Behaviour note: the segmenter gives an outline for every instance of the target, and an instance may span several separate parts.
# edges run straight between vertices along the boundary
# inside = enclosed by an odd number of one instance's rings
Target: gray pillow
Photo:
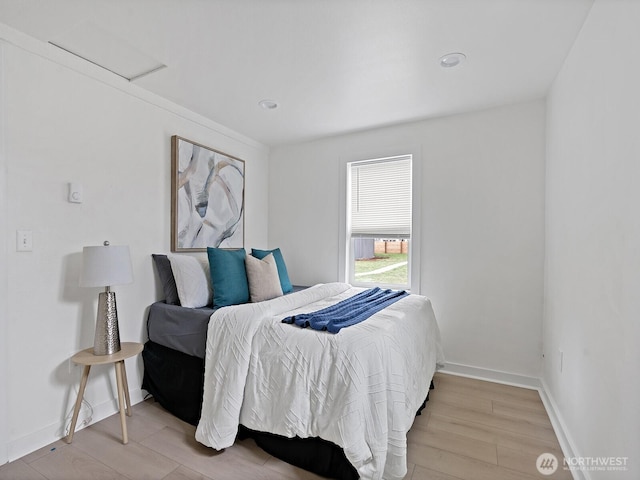
[[[169,259],[168,259],[167,255],[161,254],[152,254],[153,259],[160,279],[161,284],[165,297],[165,303],[175,305],[180,305],[176,283]]]
[[[270,253],[262,259],[259,259],[250,255],[245,256],[245,264],[250,295],[251,302],[258,302],[278,297],[283,295],[276,262],[274,255]]]

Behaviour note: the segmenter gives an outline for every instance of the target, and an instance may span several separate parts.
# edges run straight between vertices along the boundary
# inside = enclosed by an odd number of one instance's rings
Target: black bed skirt
[[[203,396],[204,368],[204,360],[198,357],[188,355],[153,342],[146,341],[142,354],[144,366],[144,372],[142,388],[150,393],[159,404],[178,418],[196,427],[200,419]]]
[[[144,374],[142,388],[150,393],[161,406],[182,420],[196,426],[200,418],[203,394],[204,360],[163,346],[147,340],[142,353],[144,365]],[[321,438],[288,438],[268,433],[251,430],[240,425],[238,439],[253,438],[258,446],[270,454],[286,462],[325,477],[343,480],[357,480],[359,476],[344,454],[342,448]],[[429,395],[416,414],[424,408]]]

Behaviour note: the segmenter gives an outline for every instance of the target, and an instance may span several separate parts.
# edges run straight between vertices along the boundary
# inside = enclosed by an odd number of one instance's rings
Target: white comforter
[[[430,301],[423,296],[409,295],[362,322],[333,334],[280,323],[285,316],[315,311],[354,295],[363,289],[340,283],[318,285],[302,291],[264,302],[227,307],[217,310],[210,318],[206,350],[204,392],[202,415],[196,433],[197,441],[216,449],[223,449],[233,444],[240,423],[251,429],[273,433],[288,437],[320,437],[339,445],[362,479],[402,479],[406,473],[406,435],[413,422],[415,414],[427,395],[436,364],[443,361],[439,332]]]

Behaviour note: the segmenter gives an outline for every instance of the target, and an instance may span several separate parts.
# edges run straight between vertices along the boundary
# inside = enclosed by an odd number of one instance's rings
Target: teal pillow
[[[293,288],[289,278],[285,262],[281,252],[279,248],[271,250],[266,250],[252,249],[252,256],[253,256],[259,259],[262,259],[271,253],[273,254],[276,262],[279,277],[283,293],[287,293],[292,292]]]
[[[244,249],[231,250],[208,247],[207,250],[209,261],[213,292],[213,307],[219,307],[247,303],[249,300],[249,291],[245,263],[246,253]]]

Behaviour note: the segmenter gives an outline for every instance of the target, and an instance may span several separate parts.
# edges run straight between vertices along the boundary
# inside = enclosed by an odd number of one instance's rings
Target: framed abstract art
[[[205,251],[207,247],[230,248],[244,248],[244,193],[245,161],[178,136],[172,136],[171,141],[171,246],[172,252]]]

